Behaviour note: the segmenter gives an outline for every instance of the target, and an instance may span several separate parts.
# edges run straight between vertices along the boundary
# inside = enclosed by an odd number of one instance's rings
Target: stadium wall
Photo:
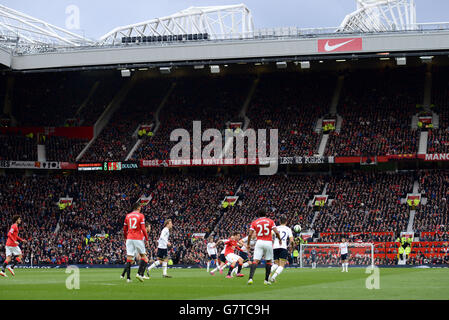
[[[7,67],[9,67],[11,66],[11,62],[12,58],[11,53],[7,51],[2,48],[0,48],[0,64],[2,64]]]
[[[190,42],[186,43],[173,43],[161,45],[149,45],[145,44],[128,46],[122,45],[114,47],[96,47],[72,49],[61,51],[27,55],[13,56],[11,66],[15,70],[25,70],[55,68],[137,64],[150,64],[169,65],[173,63],[185,64],[195,61],[225,61],[235,59],[240,59],[286,57],[294,58],[333,55],[337,54],[393,52],[427,52],[449,49],[449,31],[428,31],[424,33],[410,33],[358,35],[341,35],[333,34],[319,37],[297,38],[284,38],[265,40],[241,40]],[[325,41],[335,42],[337,40],[354,39],[361,45],[344,47],[336,45],[334,50],[328,51],[322,50],[319,44]]]

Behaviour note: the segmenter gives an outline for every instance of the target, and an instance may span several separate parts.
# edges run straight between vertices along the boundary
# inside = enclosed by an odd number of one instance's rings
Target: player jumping
[[[144,272],[149,260],[146,256],[145,241],[148,245],[148,234],[145,225],[145,220],[144,216],[141,212],[141,203],[135,203],[132,208],[133,211],[126,216],[124,224],[124,235],[126,240],[127,262],[125,267],[127,275],[127,282],[131,282],[130,276],[131,266],[134,262],[136,254],[140,255],[140,260],[138,272],[136,276],[137,279],[142,282],[144,281]]]
[[[18,241],[22,241],[24,243],[28,242],[18,236],[19,230],[18,226],[20,225],[22,221],[20,216],[14,216],[12,220],[13,223],[7,235],[6,250],[6,259],[3,264],[2,269],[0,273],[0,276],[7,277],[5,270],[6,269],[15,277],[14,268],[16,264],[21,263],[22,257],[22,253]],[[12,261],[11,265],[7,265],[11,262]]]
[[[266,217],[265,209],[258,210],[258,219],[257,219],[251,223],[250,231],[248,236],[247,247],[250,248],[250,241],[254,233],[256,234],[257,240],[254,251],[254,260],[251,266],[249,279],[248,284],[253,284],[253,279],[257,266],[262,258],[263,256],[266,261],[266,272],[264,284],[269,285],[272,283],[268,281],[271,272],[271,268],[273,256],[273,247],[272,232],[273,230],[277,238],[281,241],[281,237],[279,232],[276,227],[274,221]]]

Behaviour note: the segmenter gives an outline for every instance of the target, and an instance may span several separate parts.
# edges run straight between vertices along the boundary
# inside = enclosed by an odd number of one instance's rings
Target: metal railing
[[[286,27],[256,29],[255,31],[245,34],[226,34],[222,35],[218,34],[212,35],[206,40],[160,41],[152,42],[105,44],[95,43],[97,44],[81,43],[78,47],[70,46],[62,46],[50,43],[40,44],[28,44],[15,37],[10,36],[7,41],[3,41],[0,36],[0,46],[12,51],[13,55],[29,55],[54,52],[70,52],[84,50],[118,48],[123,48],[137,46],[172,46],[189,43],[201,43],[237,41],[255,41],[312,38],[324,36],[335,37],[357,35],[364,35],[365,36],[383,34],[418,33],[422,33],[444,31],[449,31],[449,22],[435,22],[431,23],[421,23],[411,26],[410,30],[404,31],[405,30],[378,32],[337,32],[338,27],[318,28],[308,28]]]

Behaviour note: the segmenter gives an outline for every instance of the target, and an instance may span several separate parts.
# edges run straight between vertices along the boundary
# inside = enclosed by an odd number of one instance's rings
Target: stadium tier
[[[282,214],[288,215],[289,225],[300,224],[304,231],[313,230],[307,239],[309,243],[332,243],[340,241],[343,236],[353,242],[372,242],[376,244],[375,258],[378,264],[397,264],[398,232],[407,230],[410,213],[407,203],[402,201],[413,188],[415,172],[403,173],[380,173],[348,172],[341,176],[315,175],[238,176],[212,175],[204,173],[145,175],[137,173],[121,173],[113,175],[83,173],[22,176],[18,174],[8,174],[0,177],[1,229],[6,230],[9,226],[11,217],[20,213],[23,217],[22,236],[29,241],[23,247],[26,262],[37,264],[122,264],[125,252],[123,237],[123,217],[133,203],[142,197],[149,197],[150,201],[142,212],[153,227],[148,238],[156,240],[166,219],[172,219],[174,227],[171,233],[172,248],[169,253],[175,264],[205,264],[207,258],[205,238],[210,234],[220,240],[235,231],[247,234],[249,226],[259,208],[267,208],[267,216],[276,220]],[[423,259],[447,259],[446,252],[430,249],[443,247],[437,241],[448,240],[447,217],[447,207],[449,171],[418,171],[420,190],[428,203],[417,209],[414,224],[415,238],[421,238],[427,242],[413,241],[410,263],[417,263]],[[323,193],[329,196],[326,206],[318,207],[311,203],[315,195]],[[223,206],[223,199],[227,196],[239,197],[237,202],[230,206]],[[157,243],[150,240],[149,256],[156,258]],[[66,208],[58,208],[61,199],[71,199],[71,205]]]

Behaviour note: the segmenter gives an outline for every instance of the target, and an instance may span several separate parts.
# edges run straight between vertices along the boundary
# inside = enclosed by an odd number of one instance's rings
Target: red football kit
[[[242,251],[242,250],[238,245],[238,244],[236,240],[228,239],[228,240],[224,242],[225,246],[225,256],[227,256],[229,254],[234,253],[235,249]]]
[[[276,226],[273,220],[272,220],[268,218],[264,217],[256,220],[251,223],[250,230],[254,230],[256,232],[257,240],[272,241],[272,231],[275,226],[276,228]]]
[[[124,226],[124,235],[126,239],[137,240],[144,240],[148,241],[148,236],[145,225],[145,218],[143,214],[139,212],[135,211],[128,214],[125,219]]]
[[[17,224],[13,224],[10,229],[7,235],[7,239],[6,246],[11,247],[17,247],[18,245],[19,244],[15,242],[18,241],[23,241],[23,239],[18,236],[19,230],[18,226]]]

